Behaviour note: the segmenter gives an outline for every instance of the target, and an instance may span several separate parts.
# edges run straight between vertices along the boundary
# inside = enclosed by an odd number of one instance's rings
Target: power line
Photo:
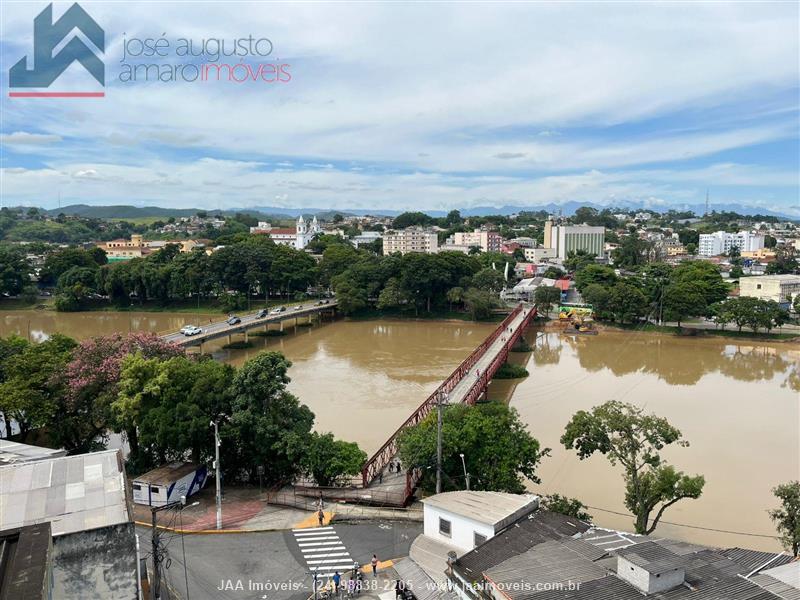
[[[675,526],[701,530],[714,532],[763,538],[774,539],[778,539],[779,536],[727,530],[719,529],[699,526],[672,522],[661,520],[658,522]],[[627,513],[591,506],[587,506],[588,509],[609,513],[621,516],[634,518],[634,515]]]

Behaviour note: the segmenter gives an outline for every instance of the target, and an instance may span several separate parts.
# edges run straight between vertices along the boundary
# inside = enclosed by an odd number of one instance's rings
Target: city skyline
[[[237,11],[200,3],[133,4],[88,3],[83,6],[105,31],[105,98],[57,99],[9,98],[8,68],[32,51],[33,19],[47,4],[37,2],[6,4],[2,21],[2,204],[53,207],[77,203],[233,210],[257,207],[328,208],[343,210],[440,210],[572,203],[663,208],[702,205],[710,187],[713,205],[741,205],[800,217],[798,171],[798,7],[797,3],[620,5],[616,4],[396,5],[288,5],[236,3]],[[269,59],[291,65],[291,81],[278,84],[120,82],[124,40],[164,37],[173,43],[177,38],[234,40],[252,36],[269,38],[275,48]],[[62,76],[63,89],[80,89],[92,80],[76,62]],[[56,19],[70,4],[54,3]]]

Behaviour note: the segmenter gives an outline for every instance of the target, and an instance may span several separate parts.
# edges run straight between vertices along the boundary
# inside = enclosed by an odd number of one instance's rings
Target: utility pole
[[[445,392],[440,392],[437,396],[437,459],[436,482],[436,494],[441,493],[442,489],[442,420],[443,398],[445,396]]]
[[[152,541],[153,577],[153,583],[151,587],[151,600],[161,600],[160,588],[161,578],[160,564],[161,560],[159,546],[159,532],[157,524],[157,516],[158,512],[175,508],[182,511],[186,504],[186,496],[181,496],[180,500],[165,504],[159,507],[151,507]],[[196,506],[200,502],[195,502],[189,506]],[[187,599],[188,597],[188,577],[187,579]],[[184,554],[184,569],[186,563]]]
[[[220,530],[222,527],[221,487],[221,479],[220,456],[219,447],[220,449],[220,440],[218,430],[218,425],[216,421],[213,421],[209,424],[214,427],[215,445],[215,460],[214,465],[216,481],[216,529]]]

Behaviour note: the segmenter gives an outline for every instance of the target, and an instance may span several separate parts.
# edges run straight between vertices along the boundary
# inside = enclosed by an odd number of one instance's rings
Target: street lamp
[[[216,529],[220,530],[222,527],[221,487],[221,479],[220,456],[219,450],[220,446],[220,440],[218,430],[218,423],[215,421],[211,421],[210,426],[214,428],[215,444],[215,458],[214,465],[216,481]]]
[[[462,462],[462,467],[463,467],[466,485],[466,490],[469,491],[470,489],[470,477],[468,473],[467,472],[465,464],[465,457],[464,453],[460,453],[460,457]]]

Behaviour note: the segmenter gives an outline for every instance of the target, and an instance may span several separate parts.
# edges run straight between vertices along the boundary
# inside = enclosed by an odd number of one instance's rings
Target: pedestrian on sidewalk
[[[347,593],[348,597],[352,598],[355,595],[356,583],[354,576],[350,576],[352,577],[348,580],[347,589]]]
[[[377,573],[378,561],[376,554],[373,554],[373,556],[371,560],[371,565],[373,576],[373,577],[377,577]]]
[[[401,465],[400,461],[397,461],[396,466],[396,471],[398,474],[398,476],[401,472]]]
[[[389,472],[390,474],[394,472],[394,463],[390,462],[389,465]]]
[[[324,513],[322,509],[320,508],[317,514],[318,518],[319,527],[322,527],[324,524]]]

